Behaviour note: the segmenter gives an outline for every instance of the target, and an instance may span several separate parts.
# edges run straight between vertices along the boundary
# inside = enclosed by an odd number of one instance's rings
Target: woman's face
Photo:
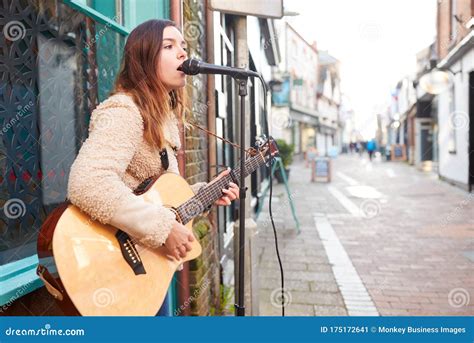
[[[178,29],[172,26],[169,26],[164,29],[162,45],[158,69],[158,76],[165,86],[169,91],[184,87],[186,83],[185,74],[177,69],[187,58],[186,43]]]

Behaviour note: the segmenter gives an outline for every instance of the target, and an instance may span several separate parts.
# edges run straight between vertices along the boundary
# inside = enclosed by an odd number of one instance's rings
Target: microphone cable
[[[220,74],[229,75],[234,78],[239,79],[238,75],[240,71],[230,70],[233,68],[227,68],[213,65],[209,65],[206,63],[192,59],[187,59],[178,69],[189,75],[195,75],[199,73],[210,74]],[[273,217],[272,208],[273,186],[273,179],[272,175],[273,163],[274,163],[272,158],[270,158],[269,169],[270,170],[269,177],[269,185],[270,189],[269,202],[269,214],[274,235],[276,253],[279,265],[281,278],[281,300],[282,316],[285,317],[285,302],[284,279],[284,274],[278,243],[278,239]],[[248,77],[258,77],[262,85],[264,96],[264,123],[265,129],[269,136],[268,139],[273,139],[270,135],[268,120],[267,105],[268,91],[266,83],[261,74],[255,71],[247,70],[245,71],[245,75],[240,75],[240,79]],[[201,68],[207,69],[204,72]],[[271,154],[270,148],[268,151]],[[240,143],[244,144],[245,142]]]
[[[270,171],[269,176],[269,185],[270,189],[269,200],[269,214],[271,221],[273,231],[274,235],[275,247],[280,270],[281,282],[281,299],[282,317],[286,316],[285,315],[285,303],[284,280],[284,272],[281,259],[279,250],[277,233],[274,222],[272,210],[273,181],[272,172],[272,165],[273,161],[271,158],[269,168]],[[264,121],[265,129],[269,136],[269,140],[271,138],[269,130],[268,118],[267,107],[267,97],[268,90],[265,81],[260,73],[258,77],[261,82],[263,88],[264,94]]]

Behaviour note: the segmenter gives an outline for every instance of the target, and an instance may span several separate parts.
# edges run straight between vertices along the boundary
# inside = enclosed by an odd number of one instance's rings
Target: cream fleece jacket
[[[139,109],[129,95],[121,93],[109,97],[92,112],[89,130],[89,136],[83,144],[71,168],[68,185],[68,200],[94,219],[104,224],[110,224],[127,233],[146,246],[156,248],[165,242],[175,220],[173,212],[160,204],[150,204],[133,194],[133,190],[148,178],[158,176],[163,172],[159,152],[143,140],[144,124]],[[177,118],[172,114],[167,122],[165,128],[165,137],[168,142],[167,147],[169,166],[167,172],[179,173],[177,160],[170,144],[181,147]],[[195,194],[207,183],[201,182],[191,186]]]

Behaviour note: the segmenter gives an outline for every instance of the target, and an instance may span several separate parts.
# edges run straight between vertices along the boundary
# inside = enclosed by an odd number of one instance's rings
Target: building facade
[[[274,137],[284,139],[295,147],[295,154],[302,154],[309,146],[316,146],[316,135],[319,122],[317,110],[318,64],[318,53],[315,47],[307,42],[292,26],[285,22],[280,22],[278,29],[278,36],[282,37],[281,42],[282,61],[278,67],[273,70],[273,79],[279,83],[278,87],[272,94],[272,106],[271,130]]]
[[[326,156],[340,151],[342,140],[340,134],[343,130],[343,121],[340,114],[341,99],[340,82],[339,61],[328,53],[324,51],[319,51],[319,74],[317,96],[317,109],[319,120],[318,131],[316,137],[316,147],[320,155]]]
[[[473,107],[474,97],[474,19],[474,2],[463,0],[451,0],[438,3],[437,37],[436,44],[438,53],[437,68],[448,71],[451,79],[451,84],[448,90],[438,95],[437,100],[437,112],[439,124],[439,177],[464,189],[472,191],[474,183],[474,139],[473,135],[474,111]]]

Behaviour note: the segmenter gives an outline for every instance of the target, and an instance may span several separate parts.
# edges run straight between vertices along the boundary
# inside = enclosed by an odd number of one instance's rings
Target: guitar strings
[[[205,192],[200,192],[183,204],[179,206],[177,210],[183,222],[186,222],[194,217],[195,213],[190,213],[190,215],[185,215],[188,213],[182,213],[186,206],[189,206],[189,203],[194,202],[198,200],[200,204],[206,207],[210,205],[214,201],[222,196],[222,188],[226,188],[232,179],[229,175],[225,175],[227,176],[218,181],[210,185],[207,185],[211,188],[205,190]],[[265,162],[265,158],[262,155],[258,154],[247,160],[246,162],[245,171],[246,176],[252,173],[260,166],[260,161],[258,161],[259,156],[263,163]],[[240,167],[235,169],[236,178],[240,178]]]

